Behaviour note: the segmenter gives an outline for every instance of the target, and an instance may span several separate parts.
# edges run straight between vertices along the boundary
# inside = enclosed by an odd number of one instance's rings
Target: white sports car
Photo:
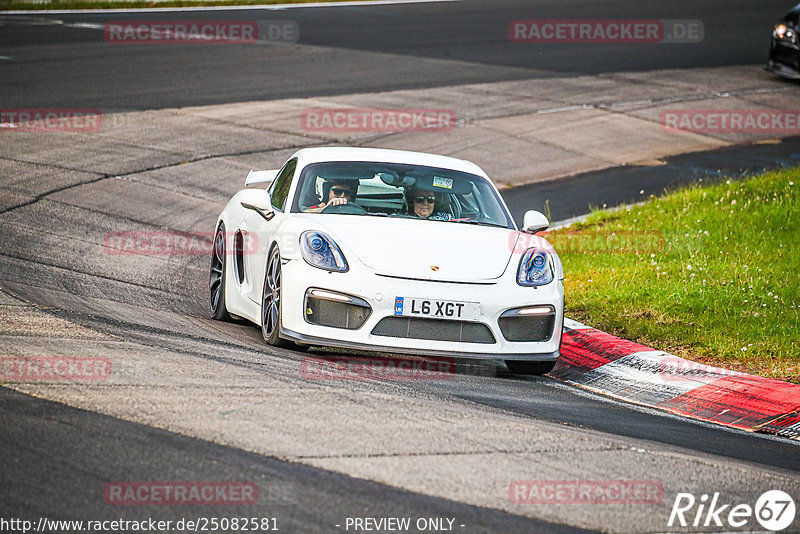
[[[246,180],[246,188],[233,195],[217,221],[210,276],[210,301],[213,318],[243,317],[261,326],[264,340],[274,346],[313,345],[407,354],[504,360],[510,371],[522,374],[549,373],[559,356],[564,310],[563,270],[558,256],[546,240],[532,234],[548,228],[548,219],[537,211],[526,211],[522,231],[518,230],[495,186],[479,167],[467,161],[437,155],[381,149],[347,148],[309,148],[296,152],[279,171],[251,171]]]

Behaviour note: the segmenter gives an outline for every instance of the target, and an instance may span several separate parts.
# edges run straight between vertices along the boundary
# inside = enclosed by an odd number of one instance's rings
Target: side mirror
[[[267,221],[271,220],[274,216],[274,211],[271,204],[271,199],[269,193],[263,190],[253,189],[253,190],[245,190],[240,198],[240,203],[242,207],[256,211],[260,215]]]
[[[525,212],[523,219],[523,226],[522,231],[533,234],[547,229],[550,225],[550,223],[545,215],[538,211],[534,210],[529,210]]]

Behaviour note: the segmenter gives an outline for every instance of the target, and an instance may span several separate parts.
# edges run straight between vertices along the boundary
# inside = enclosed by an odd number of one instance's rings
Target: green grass
[[[118,0],[30,0],[25,1],[17,0],[0,0],[0,11],[23,10],[64,10],[87,9],[126,9],[149,8],[192,7],[221,6],[259,5],[293,3],[306,3],[320,0],[169,0],[154,2],[155,1],[137,0],[128,1]],[[325,0],[334,2],[345,0]]]
[[[627,209],[594,211],[585,222],[547,234],[562,258],[566,275],[567,316],[615,335],[703,363],[787,381],[800,382],[800,167],[740,180],[733,179],[713,185],[700,184],[646,200],[645,204]]]

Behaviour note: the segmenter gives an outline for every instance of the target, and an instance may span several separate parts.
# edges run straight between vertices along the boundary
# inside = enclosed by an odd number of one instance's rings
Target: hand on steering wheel
[[[359,215],[365,214],[366,210],[357,204],[355,203],[340,202],[336,203],[332,201],[320,212],[324,214],[332,213]]]
[[[326,205],[326,207],[331,206],[347,204],[348,202],[347,198],[345,197],[335,197],[329,201]]]

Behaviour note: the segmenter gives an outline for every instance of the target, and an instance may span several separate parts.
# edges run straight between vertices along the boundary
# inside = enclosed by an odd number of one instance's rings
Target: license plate
[[[458,320],[474,321],[480,319],[480,303],[474,302],[452,301],[411,297],[395,297],[394,316],[406,316]]]

